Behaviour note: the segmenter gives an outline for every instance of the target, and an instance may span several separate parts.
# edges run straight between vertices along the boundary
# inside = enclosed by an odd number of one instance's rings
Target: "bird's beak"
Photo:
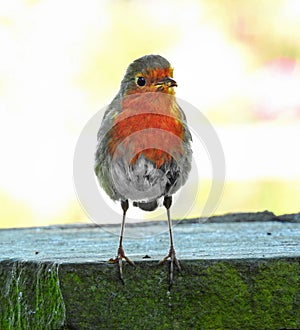
[[[176,81],[169,77],[166,77],[160,81],[156,83],[155,82],[155,86],[160,87],[160,86],[164,86],[169,88],[170,87],[177,87],[177,85]]]

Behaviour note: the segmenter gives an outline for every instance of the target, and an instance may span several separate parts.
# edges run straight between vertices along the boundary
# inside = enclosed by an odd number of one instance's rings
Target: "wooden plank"
[[[127,329],[136,327],[170,329],[194,328],[209,329],[272,329],[300,327],[300,228],[299,215],[275,216],[268,211],[256,214],[246,213],[211,218],[206,222],[202,219],[184,220],[174,226],[175,247],[183,269],[182,275],[175,271],[175,283],[170,293],[168,289],[168,264],[161,266],[157,263],[168,251],[167,223],[163,222],[131,224],[127,226],[124,247],[128,256],[134,260],[137,268],[124,264],[125,285],[119,282],[117,266],[106,262],[116,254],[119,226],[74,225],[0,230],[0,329],[36,329]],[[151,259],[143,259],[147,254]]]

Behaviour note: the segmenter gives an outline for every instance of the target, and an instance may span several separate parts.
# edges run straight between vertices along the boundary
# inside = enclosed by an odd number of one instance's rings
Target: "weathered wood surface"
[[[300,214],[276,217],[270,212],[257,213],[237,214],[211,218],[206,221],[195,219],[178,223],[174,228],[175,247],[183,269],[182,275],[175,273],[175,285],[168,293],[168,265],[158,266],[157,262],[169,251],[167,227],[166,222],[142,223],[127,226],[124,247],[127,254],[137,265],[136,269],[124,264],[125,287],[119,280],[116,267],[106,262],[116,254],[119,226],[98,227],[93,225],[78,225],[0,230],[0,288],[1,292],[0,307],[0,329],[137,329],[141,328],[170,329],[261,329],[300,328]],[[152,257],[144,260],[145,255]]]
[[[204,222],[200,219],[184,220],[174,225],[174,237],[177,254],[180,259],[228,259],[300,256],[300,219],[299,215],[278,217],[269,212],[255,214],[251,213],[213,217]],[[104,262],[115,255],[118,243],[119,225],[101,227],[91,224],[85,225],[72,225],[0,230],[0,260],[18,260],[27,261],[65,263]],[[166,222],[151,222],[127,225],[125,230],[124,247],[128,256],[135,260],[142,260],[146,254],[154,260],[160,260],[169,248],[169,241]]]

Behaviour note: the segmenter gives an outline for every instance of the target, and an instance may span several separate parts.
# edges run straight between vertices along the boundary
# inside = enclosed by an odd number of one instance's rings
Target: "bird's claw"
[[[121,246],[118,250],[117,256],[114,258],[110,258],[108,262],[111,263],[119,263],[123,260],[121,259],[126,259],[124,260],[130,264],[130,265],[135,266],[134,262],[126,256],[124,251],[122,247]]]
[[[122,267],[122,260],[125,259],[125,261],[129,263],[130,265],[135,267],[135,263],[125,255],[125,253],[122,247],[119,247],[118,250],[116,258],[111,258],[107,261],[110,263],[114,263],[112,264],[118,263],[119,267],[119,275],[122,282],[124,284],[123,274]]]
[[[170,259],[170,263],[169,278],[169,289],[170,289],[174,281],[174,265],[175,265],[180,273],[181,273],[181,267],[179,261],[176,256],[175,250],[173,246],[171,246],[169,252],[167,256],[162,259],[159,263],[159,265],[161,265],[165,263],[168,259]]]

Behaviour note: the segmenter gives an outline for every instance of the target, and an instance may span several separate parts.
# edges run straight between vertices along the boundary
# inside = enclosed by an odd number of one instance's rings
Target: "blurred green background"
[[[300,158],[299,154],[300,126],[300,1],[294,0],[155,1],[119,0],[112,1],[0,0],[0,149],[1,155],[0,188],[0,227],[30,226],[89,221],[76,199],[73,183],[72,163],[75,144],[84,125],[98,110],[108,104],[118,91],[120,82],[129,63],[145,54],[161,54],[169,60],[174,68],[174,77],[178,83],[177,96],[196,106],[210,121],[218,133],[225,152],[227,174],[223,197],[215,213],[270,210],[277,214],[298,212],[300,191]],[[199,200],[189,214],[190,218],[199,215],[203,201]],[[211,183],[204,178],[201,184],[204,193],[198,198],[204,199]]]

